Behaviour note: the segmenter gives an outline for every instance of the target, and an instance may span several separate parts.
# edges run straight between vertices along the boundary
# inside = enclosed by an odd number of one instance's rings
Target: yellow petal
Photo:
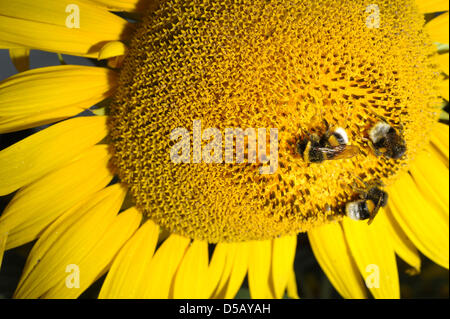
[[[383,211],[380,211],[378,215],[370,226],[366,222],[356,221],[346,218],[343,221],[344,232],[353,257],[362,275],[367,286],[375,298],[387,298],[392,299],[400,297],[398,273],[395,254],[389,233],[386,226],[387,220]]]
[[[67,278],[68,274],[66,269],[65,273],[61,276],[63,280],[59,280],[56,286],[47,291],[42,297],[51,299],[58,298],[76,298],[106,271],[111,261],[124,244],[137,229],[143,215],[134,208],[130,208],[115,217],[113,221],[102,235],[102,237],[90,238],[90,243],[83,247],[77,245],[75,249],[80,250],[79,254],[75,253],[66,260],[78,266],[80,273],[80,288],[71,288],[67,287]],[[69,241],[61,245],[62,249],[69,249],[74,246]]]
[[[444,80],[443,80],[441,84],[440,96],[446,100],[449,101],[449,80],[448,78]]]
[[[97,57],[100,48],[107,42],[127,38],[130,33],[130,24],[123,19],[109,12],[102,7],[83,0],[73,0],[68,3],[57,0],[36,0],[31,2],[27,0],[16,0],[0,6],[0,37],[2,41],[2,48],[9,48],[26,46],[28,48],[54,52],[93,57]]]
[[[158,249],[152,259],[148,268],[148,275],[143,279],[146,285],[142,295],[146,298],[168,299],[172,283],[177,269],[184,256],[189,244],[190,240],[187,238],[173,233]]]
[[[49,250],[55,240],[59,237],[61,233],[58,229],[63,229],[63,232],[75,223],[85,214],[94,209],[104,201],[111,201],[115,199],[122,201],[126,194],[127,190],[125,186],[121,184],[113,184],[115,185],[109,186],[94,194],[67,211],[57,219],[43,232],[38,241],[34,244],[33,249],[36,253],[35,255],[30,254],[27,260],[24,270],[22,274],[22,278],[26,278],[33,269],[35,264],[39,263],[40,257],[45,254],[47,250]]]
[[[223,299],[231,299],[235,297],[241,286],[247,272],[249,259],[249,251],[250,247],[249,243],[243,242],[241,243],[237,243],[236,248],[235,256],[233,260],[233,263],[229,279],[225,288],[223,292]]]
[[[430,135],[431,143],[432,147],[429,147],[428,150],[441,160],[448,169],[449,165],[449,126],[442,123],[438,123],[433,130],[431,136]]]
[[[277,238],[273,240],[272,264],[271,281],[273,287],[274,293],[275,298],[282,298],[288,282],[291,270],[293,267],[295,257],[297,241],[297,236],[282,236],[284,237]]]
[[[440,211],[444,218],[448,217],[449,207],[449,172],[448,167],[445,166],[439,158],[438,158],[431,152],[424,151],[419,154],[410,165],[410,171],[417,187],[422,194],[424,198],[426,198],[430,204],[434,206],[436,210]]]
[[[211,260],[208,267],[207,275],[208,279],[207,286],[207,294],[208,298],[212,296],[222,278],[226,277],[230,274],[224,275],[224,274],[227,257],[230,245],[232,246],[232,244],[224,243],[218,243],[215,247]],[[223,280],[223,284],[218,290],[222,288],[225,283],[225,280]]]
[[[272,298],[270,290],[269,279],[272,257],[272,240],[265,240],[263,241],[253,241],[249,243],[248,279],[250,294],[252,299],[263,299]]]
[[[425,148],[427,152],[428,152],[440,160],[442,164],[444,164],[448,169],[449,165],[449,160],[447,156],[442,153],[434,143]]]
[[[35,264],[39,263],[40,258],[51,246],[54,241],[59,237],[61,233],[54,231],[62,228],[67,229],[86,213],[93,209],[103,201],[113,198],[117,198],[119,199],[124,197],[126,193],[126,188],[120,184],[114,184],[92,195],[66,212],[57,219],[43,232],[38,241],[34,244],[33,249],[36,253],[33,255],[29,255],[21,277],[26,278],[33,269]]]
[[[425,25],[425,28],[428,33],[433,41],[436,42],[449,44],[449,12],[447,12],[440,15],[429,22]]]
[[[398,223],[392,215],[389,207],[384,210],[384,211],[388,220],[386,224],[390,233],[391,239],[394,249],[397,254],[401,258],[407,263],[414,268],[415,273],[420,272],[421,265],[421,261],[420,256],[417,250],[414,245],[409,239],[403,231]]]
[[[446,268],[449,268],[449,226],[448,213],[446,217],[432,206],[428,202],[419,191],[414,181],[410,175],[403,173],[389,190],[390,198],[390,207],[394,217],[408,237],[423,254],[438,264]]]
[[[223,253],[224,257],[224,263],[222,267],[223,269],[220,276],[220,279],[215,290],[213,294],[213,298],[223,298],[224,292],[233,267],[234,261],[236,254],[236,250],[238,246],[238,243],[219,243],[216,247],[211,264],[212,266],[217,256],[217,263],[218,265]]]
[[[26,48],[14,48],[16,49],[11,49],[9,50],[10,56],[11,59],[18,72],[23,72],[28,70],[29,68],[29,60],[30,50]]]
[[[24,139],[0,152],[0,195],[4,195],[12,192],[23,186],[31,183],[46,174],[62,166],[76,158],[81,153],[88,148],[103,139],[107,134],[106,117],[93,116],[89,117],[81,117],[68,120],[54,125],[50,127]]]
[[[105,187],[111,180],[113,176],[108,167],[109,157],[110,157],[106,144],[93,147],[82,154],[80,159],[68,165],[19,190],[0,217],[0,225],[9,232],[7,247],[9,249],[22,245],[37,238],[38,234],[60,215],[86,198]]]
[[[416,3],[420,12],[423,13],[428,13],[437,12],[448,11],[449,7],[449,1],[447,0],[416,0]]]
[[[15,44],[8,42],[0,40],[0,48],[13,49],[26,49],[26,47],[25,45],[21,45]]]
[[[345,298],[357,299],[366,297],[364,285],[357,267],[352,257],[340,224],[336,223],[330,223],[313,229],[308,232],[308,236],[310,241],[311,247],[318,262],[330,281],[339,293]]]
[[[102,286],[99,296],[102,299],[111,298],[115,299],[142,298],[144,297],[136,293],[148,284],[146,280],[146,275],[151,260],[155,250],[159,232],[159,226],[149,219],[145,224],[140,227],[136,233],[126,244],[115,259]]]
[[[287,294],[289,298],[294,299],[299,299],[297,285],[295,273],[294,269],[293,268],[290,272],[290,275],[288,280],[287,289]]]
[[[101,5],[112,11],[128,11],[126,12],[141,10],[145,8],[146,6],[146,1],[136,0],[92,0],[90,1],[100,5]]]
[[[69,65],[62,65],[58,66],[46,67],[20,73],[5,80],[0,83],[0,117],[20,116],[31,115],[39,115],[39,113],[49,112],[64,108],[76,108],[86,109],[108,97],[117,84],[117,74],[113,71],[105,68]]]
[[[54,123],[59,121],[79,114],[85,110],[76,106],[72,107],[67,107],[58,109],[54,111],[45,112],[43,113],[27,114],[16,116],[0,117],[0,134],[8,133],[22,130],[48,124]]]
[[[174,279],[173,292],[173,298],[180,299],[203,299],[208,298],[207,291],[207,280],[210,280],[205,275],[208,269],[208,246],[207,242],[195,240],[188,249],[181,263]]]
[[[1,268],[2,262],[5,249],[7,240],[7,232],[4,231],[0,229],[0,270]]]
[[[103,46],[99,53],[98,60],[104,59],[108,59],[108,58],[120,56],[125,55],[126,51],[126,46],[123,42],[119,41],[112,41]]]
[[[448,76],[449,72],[449,53],[447,52],[448,53],[439,54],[437,58],[438,59],[438,63],[440,67],[442,72],[446,73]]]
[[[139,222],[135,212],[132,217],[129,225],[121,222],[116,226],[116,217],[125,196],[125,191],[118,185],[98,193],[91,203],[84,205],[73,211],[62,215],[53,225],[48,228],[34,246],[29,256],[15,295],[18,298],[39,298],[53,288],[58,287],[65,283],[69,275],[66,271],[69,265],[74,265],[80,269],[80,288],[67,289],[61,297],[77,297],[89,286],[106,266],[111,258],[123,243],[116,242],[113,238],[116,236],[124,242],[127,236],[131,235],[133,227],[137,227]],[[89,265],[96,257],[101,264],[95,275]],[[114,230],[114,233],[108,233],[108,230]],[[118,230],[124,228],[123,233]],[[108,246],[116,251],[111,251]],[[112,243],[110,247],[107,242]],[[101,243],[100,247],[95,247]]]

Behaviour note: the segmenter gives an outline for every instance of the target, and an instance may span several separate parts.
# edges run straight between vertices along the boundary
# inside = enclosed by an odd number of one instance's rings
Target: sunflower
[[[448,97],[448,1],[379,0],[376,5],[366,0],[273,1],[257,0],[228,1],[72,0],[70,6],[58,0],[1,1],[0,6],[0,48],[9,49],[11,58],[21,72],[0,83],[0,134],[46,125],[50,126],[0,151],[0,195],[15,194],[0,217],[0,252],[35,241],[13,297],[20,298],[76,298],[103,275],[105,277],[98,298],[233,298],[247,277],[251,298],[298,298],[293,265],[299,233],[306,233],[319,264],[338,292],[345,298],[366,298],[368,290],[376,298],[400,298],[396,255],[420,272],[421,261],[419,251],[442,267],[449,267],[449,134],[448,127],[438,121]],[[237,164],[173,163],[170,159],[170,131],[181,126],[192,132],[194,121],[200,119],[204,128],[279,128],[279,168],[274,174],[260,175],[258,163]],[[351,144],[360,150],[350,158],[308,164],[296,151],[296,139],[303,135],[325,133],[324,122],[344,128]],[[388,195],[387,205],[376,203],[378,213],[371,224],[346,217],[345,205],[357,201],[363,188],[376,182]],[[61,65],[28,70],[29,49],[98,59],[104,66]],[[368,132],[380,122],[390,127],[406,148],[399,159],[380,154],[368,138]]]

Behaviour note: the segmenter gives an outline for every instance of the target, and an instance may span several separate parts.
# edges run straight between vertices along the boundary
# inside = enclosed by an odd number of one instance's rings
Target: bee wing
[[[338,146],[330,148],[320,148],[321,151],[326,154],[327,158],[331,160],[346,159],[353,157],[359,154],[360,152],[358,147],[353,145],[338,145]]]
[[[353,145],[346,145],[344,150],[339,154],[337,156],[335,159],[346,159],[351,158],[359,154],[360,152],[359,148],[357,146]]]

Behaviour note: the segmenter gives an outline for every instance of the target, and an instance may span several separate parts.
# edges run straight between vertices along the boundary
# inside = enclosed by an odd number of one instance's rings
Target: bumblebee
[[[386,207],[388,200],[388,193],[379,188],[382,185],[378,183],[374,186],[370,186],[365,190],[359,190],[360,200],[352,201],[345,205],[345,214],[352,219],[357,221],[362,220],[368,220],[368,224],[370,225],[374,219],[378,212],[381,207]]]
[[[405,142],[395,129],[391,126],[384,120],[380,120],[370,129],[368,134],[370,139],[372,149],[374,150],[374,153],[378,156],[382,155],[394,159],[399,159],[405,154],[406,150],[406,146]]]
[[[313,133],[306,138],[297,142],[297,151],[303,158],[306,163],[320,163],[326,160],[330,160],[347,159],[359,154],[359,148],[352,145],[347,145],[348,141],[348,136],[343,128],[339,127],[332,131],[328,130],[324,135],[320,136]]]

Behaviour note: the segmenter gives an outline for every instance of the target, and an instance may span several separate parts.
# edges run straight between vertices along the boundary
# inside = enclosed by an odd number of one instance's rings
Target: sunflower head
[[[158,9],[149,13],[134,37],[120,77],[120,84],[112,105],[109,126],[113,149],[113,163],[122,181],[127,183],[137,206],[144,214],[172,232],[211,242],[271,239],[276,237],[305,231],[334,219],[339,221],[346,203],[358,197],[354,184],[377,182],[387,187],[428,142],[428,136],[438,115],[437,87],[438,75],[432,43],[422,31],[424,20],[411,1],[379,1],[380,23],[375,28],[367,23],[370,14],[367,1],[317,1],[311,2],[261,1],[214,2],[197,0],[193,6],[185,1],[170,0],[162,2]],[[172,130],[182,127],[192,132],[195,120],[201,120],[202,128],[218,128],[222,133],[228,128],[275,128],[279,130],[278,168],[274,174],[260,175],[259,163],[208,164],[204,163],[172,163],[170,156]],[[319,164],[307,163],[296,150],[297,141],[311,134],[324,135],[328,129],[324,122],[334,127],[341,127],[347,132],[350,144],[360,149],[359,154],[349,159],[325,161]],[[393,128],[404,144],[394,153],[402,156],[378,156],[370,142],[370,132],[381,121]]]

